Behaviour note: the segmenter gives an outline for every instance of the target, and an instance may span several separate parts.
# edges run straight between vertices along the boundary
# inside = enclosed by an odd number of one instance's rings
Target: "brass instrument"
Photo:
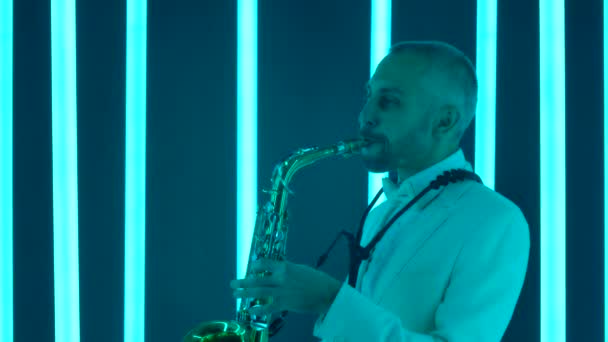
[[[248,262],[246,277],[266,275],[253,273],[250,268],[251,262],[261,258],[277,260],[284,260],[286,252],[286,241],[288,229],[286,217],[286,204],[290,191],[288,186],[294,174],[304,167],[330,157],[339,156],[344,158],[360,153],[361,148],[368,144],[363,140],[348,140],[323,148],[316,147],[300,149],[293,153],[275,166],[271,180],[272,188],[268,191],[270,198],[266,204],[258,210]],[[189,332],[184,338],[183,342],[267,342],[269,338],[269,326],[272,321],[268,315],[258,316],[251,314],[248,310],[252,307],[270,303],[273,298],[243,298],[240,305],[236,320],[226,321],[209,321],[201,323]]]

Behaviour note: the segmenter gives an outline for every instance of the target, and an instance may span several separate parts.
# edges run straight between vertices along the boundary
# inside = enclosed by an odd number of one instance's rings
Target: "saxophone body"
[[[289,184],[293,176],[301,169],[316,162],[332,157],[339,157],[346,158],[358,153],[367,143],[363,140],[348,140],[323,148],[316,147],[300,149],[296,151],[275,166],[271,180],[271,189],[267,191],[271,197],[262,207],[258,209],[247,267],[246,277],[263,276],[267,274],[252,272],[250,266],[253,261],[262,258],[277,260],[284,260],[286,255],[286,245],[288,228],[286,207],[288,198],[290,193]],[[273,298],[242,298],[237,315],[236,320],[203,322],[190,331],[184,338],[182,342],[267,342],[269,338],[269,326],[273,318],[269,315],[257,316],[250,313],[249,308],[270,303]]]

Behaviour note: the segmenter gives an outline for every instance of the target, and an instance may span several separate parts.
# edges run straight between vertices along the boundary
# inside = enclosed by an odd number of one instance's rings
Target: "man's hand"
[[[252,308],[250,312],[257,315],[279,312],[284,310],[302,313],[322,314],[326,312],[335,298],[341,286],[341,282],[322,272],[307,266],[292,263],[285,261],[278,261],[267,259],[260,259],[251,264],[252,271],[256,273],[267,271],[272,274],[262,277],[255,277],[231,281],[230,285],[236,298],[250,298],[273,297],[272,303],[264,306]]]

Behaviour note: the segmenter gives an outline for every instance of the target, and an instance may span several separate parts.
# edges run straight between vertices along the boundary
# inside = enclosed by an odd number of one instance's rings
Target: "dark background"
[[[149,0],[148,35],[148,80],[146,341],[177,341],[199,321],[234,318],[234,304],[228,284],[235,276],[236,1]],[[330,144],[356,134],[356,119],[369,75],[370,7],[368,0],[259,1],[259,187],[267,186],[274,164],[290,152],[304,146]],[[81,341],[122,341],[123,337],[125,0],[99,2],[77,0],[77,33],[80,283]],[[54,340],[51,151],[50,20],[49,1],[15,0],[14,75],[15,341]],[[603,341],[603,170],[602,5],[600,0],[566,0],[567,119],[567,332],[569,341]],[[530,225],[532,247],[526,283],[504,341],[540,341],[539,250],[539,98],[538,1],[499,1],[497,95],[496,190],[520,206]],[[292,184],[296,195],[290,201],[291,220],[288,255],[293,262],[312,264],[341,229],[354,229],[366,205],[367,175],[358,159],[317,164],[298,175]],[[446,41],[459,47],[475,62],[476,5],[474,0],[393,1],[392,41],[429,39]],[[293,314],[274,341],[312,341],[313,316]],[[339,278],[345,277],[348,257],[345,246],[340,243],[322,269]],[[474,163],[474,124],[461,144],[468,160]]]

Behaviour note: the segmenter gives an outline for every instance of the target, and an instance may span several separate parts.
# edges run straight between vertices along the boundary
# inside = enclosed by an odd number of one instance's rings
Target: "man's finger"
[[[233,296],[236,298],[250,298],[271,297],[275,297],[279,294],[277,288],[273,287],[258,287],[254,288],[248,288],[238,289],[233,292]]]
[[[271,276],[266,276],[262,277],[256,277],[237,280],[232,280],[230,283],[230,287],[233,289],[245,288],[268,287],[272,287],[277,285],[277,282],[275,278]]]
[[[284,262],[265,258],[264,258],[253,261],[251,264],[251,270],[255,272],[259,272],[268,271],[272,273],[273,273],[281,269],[281,267],[284,267]]]
[[[256,306],[249,308],[249,312],[254,315],[258,316],[265,315],[269,315],[276,312],[282,311],[276,303],[271,304],[263,305]]]

